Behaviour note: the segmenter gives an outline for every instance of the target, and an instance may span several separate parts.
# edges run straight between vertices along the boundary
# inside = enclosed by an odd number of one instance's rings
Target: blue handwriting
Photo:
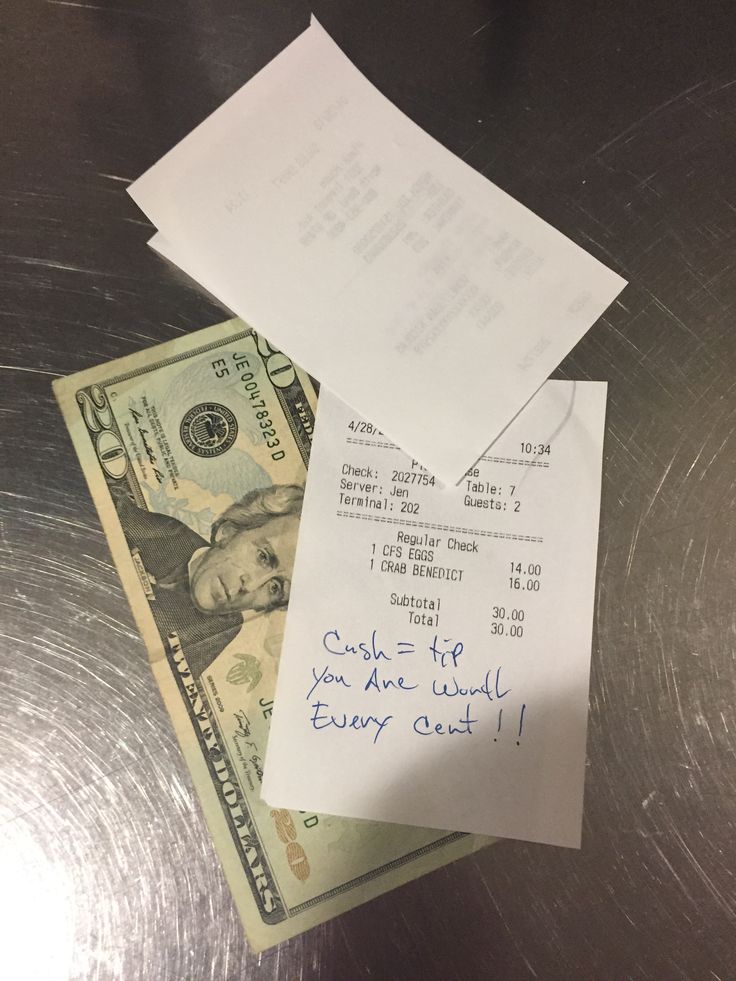
[[[320,714],[322,709],[329,709],[329,704],[318,701],[311,705],[314,711],[310,719],[314,730],[322,730],[334,726],[340,729],[364,730],[374,725],[376,729],[373,739],[374,744],[393,716],[387,715],[381,719],[373,715],[353,715],[349,722],[347,713],[335,714]]]
[[[418,717],[413,724],[413,728],[416,733],[422,735],[441,734],[447,734],[451,735],[460,734],[473,734],[472,726],[479,720],[470,718],[470,703],[467,703],[464,715],[460,717],[456,723],[448,724],[446,729],[444,724],[440,722],[434,724],[430,722],[429,718],[426,714]]]
[[[384,691],[390,688],[407,691],[416,689],[418,685],[413,685],[407,684],[403,676],[401,676],[395,681],[391,679],[379,679],[378,672],[378,666],[374,666],[367,682],[364,687],[364,692],[372,688],[379,692]]]
[[[319,675],[314,667],[312,667],[312,675],[314,679],[314,683],[307,694],[306,698],[308,701],[316,687],[321,683],[326,684],[339,684],[347,688],[351,687],[350,683],[346,681],[342,675],[338,674],[332,674],[326,665]]]
[[[464,649],[462,642],[457,642],[451,649],[445,650],[438,649],[438,637],[436,634],[430,646],[430,652],[432,653],[435,663],[439,663],[442,668],[447,667],[447,658],[451,659],[453,667],[457,667],[457,662]],[[451,638],[446,638],[442,641],[445,645],[451,643]]]
[[[377,631],[373,630],[371,635],[370,646],[365,642],[361,641],[356,645],[349,644],[342,642],[338,630],[334,629],[325,633],[323,637],[323,645],[326,650],[333,655],[342,656],[346,654],[360,654],[365,661],[384,659],[390,662],[391,658],[378,646],[376,641]]]
[[[501,666],[495,672],[495,683],[491,681],[492,672],[487,670],[483,683],[479,686],[461,687],[453,674],[451,682],[432,680],[432,690],[434,695],[453,697],[459,695],[471,697],[478,694],[484,694],[489,701],[502,698],[509,693],[511,689],[500,690],[500,680]]]

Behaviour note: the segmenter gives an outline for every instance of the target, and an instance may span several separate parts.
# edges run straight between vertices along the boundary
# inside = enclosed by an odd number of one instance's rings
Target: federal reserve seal
[[[197,456],[205,458],[221,455],[233,445],[238,433],[238,426],[236,418],[232,411],[225,406],[212,402],[198,404],[187,411],[181,422],[180,431],[181,440],[188,451]]]

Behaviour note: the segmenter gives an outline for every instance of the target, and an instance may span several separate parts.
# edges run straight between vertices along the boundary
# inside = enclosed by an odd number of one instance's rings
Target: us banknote
[[[232,320],[141,353],[54,382],[54,388],[187,763],[251,946],[260,951],[399,885],[488,844],[486,838],[270,808],[261,798],[260,788],[316,406],[316,394],[308,376],[241,321]]]

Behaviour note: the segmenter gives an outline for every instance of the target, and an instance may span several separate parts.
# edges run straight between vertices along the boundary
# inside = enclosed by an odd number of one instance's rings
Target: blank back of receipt
[[[625,285],[622,279],[437,143],[381,95],[352,64],[318,24],[314,24],[134,184],[129,192],[164,235],[169,253],[185,271],[283,349],[444,482],[454,484],[515,415]]]

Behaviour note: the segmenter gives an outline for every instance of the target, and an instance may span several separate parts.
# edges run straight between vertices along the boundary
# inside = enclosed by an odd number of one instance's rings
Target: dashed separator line
[[[533,466],[545,468],[549,468],[551,464],[547,461],[521,459],[482,455],[479,459],[488,462],[505,463],[514,465]],[[380,448],[400,449],[397,445],[390,442],[379,442],[351,437],[347,437],[345,441],[351,444],[368,446]]]
[[[400,449],[397,445],[390,442],[380,442],[350,437],[346,437],[346,442],[353,444],[395,449]]]
[[[533,466],[546,468],[550,468],[550,463],[546,461],[499,457],[482,455],[479,459],[489,462],[506,463],[527,466]]]
[[[395,518],[337,510],[336,514],[341,517],[345,517],[418,528],[475,535],[494,538],[539,543],[543,543],[544,539],[541,537],[467,528],[463,528],[436,523],[407,520]]]

